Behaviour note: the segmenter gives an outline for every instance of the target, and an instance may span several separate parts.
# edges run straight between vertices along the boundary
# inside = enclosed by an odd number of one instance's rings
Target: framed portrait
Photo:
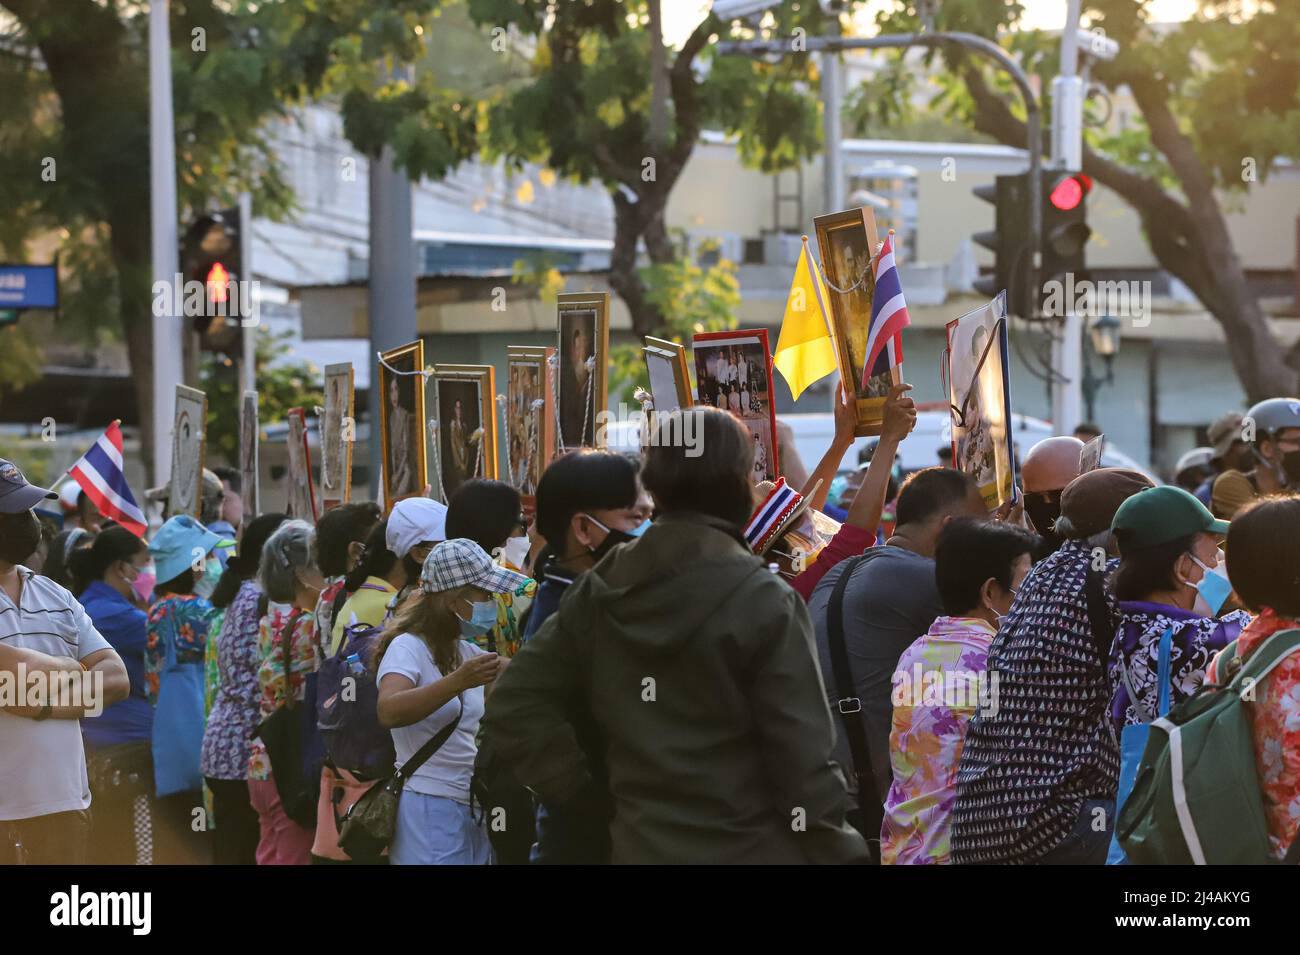
[[[557,399],[559,406],[558,449],[602,446],[604,437],[596,428],[597,415],[604,409],[607,402],[608,380],[609,293],[567,293],[558,295],[557,316]]]
[[[952,432],[953,466],[974,478],[987,507],[991,511],[1014,498],[1015,470],[1011,416],[1008,343],[1004,292],[991,302],[946,324],[947,346],[944,356],[947,371]]]
[[[260,515],[259,470],[258,448],[259,444],[259,417],[258,392],[249,390],[243,393],[241,406],[240,425],[240,450],[239,467],[241,475],[242,495],[245,515]]]
[[[555,418],[550,359],[555,353],[554,347],[507,346],[506,420],[503,429],[508,473],[506,480],[519,491],[526,505],[531,505],[541,474],[554,455],[555,443]]]
[[[643,354],[647,369],[654,410],[658,412],[667,412],[692,406],[690,379],[684,346],[676,342],[645,336]]]
[[[290,518],[300,519],[315,523],[317,516],[315,495],[312,477],[305,411],[301,408],[292,408],[287,413],[288,434],[287,439],[287,512]]]
[[[205,392],[182,385],[176,385],[172,440],[172,460],[168,500],[168,512],[170,516],[185,514],[198,518],[200,514],[202,473],[204,467],[207,401]]]
[[[693,338],[693,352],[697,385],[697,404],[707,404],[729,411],[743,423],[753,436],[755,450],[752,481],[776,480],[780,473],[771,363],[767,331],[760,329],[697,334]]]
[[[378,381],[382,396],[380,420],[383,486],[386,512],[399,500],[421,493],[428,482],[426,448],[424,439],[425,397],[424,360],[423,341],[419,341],[382,353]]]
[[[494,367],[489,365],[447,365],[434,366],[431,385],[434,397],[434,418],[437,422],[437,460],[441,498],[445,503],[465,481],[476,477],[497,478],[495,435]]]
[[[873,212],[867,208],[857,208],[813,218],[830,307],[832,330],[841,379],[855,398],[857,417],[856,436],[880,434],[885,405],[891,386],[902,381],[901,366],[887,367],[887,359],[877,362],[876,372],[863,381],[874,286],[872,259],[879,246]]]
[[[354,404],[354,370],[351,363],[339,363],[325,366],[325,402],[320,427],[321,469],[321,494],[323,512],[347,502],[350,497],[351,463],[355,429]]]

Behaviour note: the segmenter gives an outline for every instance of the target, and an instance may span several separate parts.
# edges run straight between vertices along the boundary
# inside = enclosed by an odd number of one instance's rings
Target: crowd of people
[[[1151,724],[1300,624],[1300,401],[1276,398],[1212,426],[1211,442],[1165,487],[1134,470],[1082,467],[1078,436],[1049,437],[1024,454],[1017,501],[990,515],[971,477],[949,465],[898,475],[894,457],[917,421],[907,385],[893,386],[870,463],[840,478],[856,427],[853,405],[840,399],[833,442],[802,485],[754,480],[754,440],[734,415],[707,404],[659,416],[640,456],[578,448],[552,460],[528,503],[506,482],[468,479],[445,504],[422,495],[332,507],[314,525],[279,513],[243,514],[238,472],[206,472],[199,515],[172,514],[144,539],[103,516],[83,494],[63,499],[65,529],[45,532],[36,512],[59,495],[28,483],[16,465],[0,460],[0,680],[78,674],[95,698],[36,702],[0,691],[0,862],[45,863],[395,864],[578,863],[1096,863],[1125,860],[1115,835],[1127,730]],[[1300,652],[1267,669],[1251,703],[1253,751],[1271,855],[1294,858],[1300,804]]]

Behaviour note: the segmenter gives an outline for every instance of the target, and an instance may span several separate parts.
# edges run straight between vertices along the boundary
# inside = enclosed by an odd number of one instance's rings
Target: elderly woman
[[[291,700],[300,701],[304,698],[307,674],[317,671],[322,657],[314,610],[325,581],[313,558],[311,524],[296,519],[282,524],[263,545],[258,580],[270,603],[259,624],[258,653],[259,716],[262,723]],[[282,803],[263,740],[254,738],[249,747],[248,787],[250,800],[259,817],[260,837],[255,858],[259,865],[309,864],[314,834],[314,798],[288,807]]]

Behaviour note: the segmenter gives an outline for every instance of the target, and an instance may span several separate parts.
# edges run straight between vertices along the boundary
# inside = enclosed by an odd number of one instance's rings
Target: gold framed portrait
[[[542,473],[555,453],[555,408],[553,394],[554,375],[550,366],[550,359],[555,353],[555,347],[507,346],[507,376],[505,420],[503,424],[503,438],[506,450],[507,481],[519,491],[526,505],[531,505]]]
[[[902,381],[900,366],[896,366],[863,379],[874,286],[872,262],[879,246],[874,216],[870,208],[856,208],[813,218],[831,314],[830,318],[841,380],[854,394],[857,416],[856,436],[880,434],[885,405],[891,386]]]
[[[654,411],[665,412],[692,407],[691,387],[685,347],[679,343],[650,336],[644,338],[643,355],[646,364]]]
[[[424,437],[425,408],[424,347],[422,341],[418,341],[381,353],[378,381],[381,390],[380,423],[383,486],[386,514],[398,500],[420,494],[428,482],[426,448]]]
[[[433,418],[438,423],[437,434],[439,493],[445,504],[464,482],[476,477],[496,478],[498,473],[496,456],[495,369],[490,365],[434,365],[431,382],[434,405]]]
[[[607,404],[608,390],[609,292],[560,293],[557,304],[557,399],[559,403],[559,420],[558,449],[603,446],[604,432],[596,427],[597,417]]]

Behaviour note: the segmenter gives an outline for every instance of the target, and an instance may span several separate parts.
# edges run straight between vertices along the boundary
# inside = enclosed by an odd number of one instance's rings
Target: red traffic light
[[[219,261],[212,264],[208,271],[205,281],[208,299],[211,303],[223,303],[227,301],[230,276],[228,270]]]
[[[1092,184],[1090,177],[1082,175],[1063,177],[1052,189],[1049,196],[1049,200],[1056,209],[1063,211],[1070,211],[1078,207],[1091,188]]]

